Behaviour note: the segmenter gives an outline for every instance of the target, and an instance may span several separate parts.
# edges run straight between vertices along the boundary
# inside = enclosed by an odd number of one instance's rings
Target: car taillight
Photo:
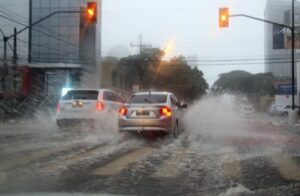
[[[161,116],[163,116],[170,117],[172,114],[172,112],[170,108],[166,106],[162,106],[164,107],[161,107],[159,111]]]
[[[104,108],[104,106],[102,102],[97,101],[96,104],[96,109],[99,110],[103,110]]]
[[[59,112],[60,114],[61,108],[60,107],[60,103],[58,102],[56,110],[58,114]]]
[[[127,108],[123,107],[119,109],[119,115],[124,116],[127,114]]]

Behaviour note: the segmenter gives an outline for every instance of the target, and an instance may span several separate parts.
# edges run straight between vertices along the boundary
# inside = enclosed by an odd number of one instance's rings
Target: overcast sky
[[[216,66],[208,65],[203,66],[202,59],[225,59],[264,58],[264,24],[260,22],[251,20],[244,18],[232,18],[230,21],[230,28],[226,29],[218,29],[218,9],[221,7],[229,7],[231,14],[243,13],[263,18],[266,0],[103,0],[103,53],[106,54],[112,46],[121,44],[130,47],[130,43],[137,43],[139,34],[143,34],[143,39],[146,44],[151,44],[156,47],[164,48],[169,43],[173,44],[172,50],[170,55],[198,56],[198,68],[203,71],[207,80],[211,84],[218,78],[218,74],[232,70],[241,69],[255,73],[264,71],[264,64],[249,65],[241,64],[232,66],[223,62],[216,62]]]
[[[169,44],[172,44],[172,49],[168,57],[176,55],[193,56],[198,56],[198,62],[193,63],[204,72],[206,80],[211,84],[217,79],[219,74],[225,72],[238,69],[249,71],[255,73],[264,71],[264,65],[260,64],[248,65],[244,63],[234,62],[235,66],[229,65],[233,62],[221,62],[227,59],[264,58],[264,24],[260,22],[251,20],[244,18],[230,18],[230,28],[226,29],[218,29],[218,9],[221,7],[229,7],[231,14],[241,13],[263,18],[266,0],[103,0],[103,6],[102,47],[103,55],[107,55],[110,49],[117,45],[122,45],[128,47],[132,53],[137,52],[137,48],[131,48],[129,43],[137,43],[139,38],[139,34],[142,34],[144,43],[163,49]],[[0,6],[12,10],[16,13],[28,18],[28,10],[23,9],[29,0],[0,0]],[[7,21],[0,20],[1,26],[5,25],[9,30],[8,34],[11,34],[15,24],[7,23]],[[23,42],[20,49],[25,54],[27,47]],[[202,60],[219,60],[212,65],[212,63],[203,62]],[[22,37],[26,39],[27,35],[25,32]]]

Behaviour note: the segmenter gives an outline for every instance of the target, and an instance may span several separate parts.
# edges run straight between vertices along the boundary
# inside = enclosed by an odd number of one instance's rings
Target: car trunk
[[[131,104],[133,105],[128,105],[126,106],[128,111],[126,117],[129,119],[159,119],[160,117],[160,108],[165,104]]]

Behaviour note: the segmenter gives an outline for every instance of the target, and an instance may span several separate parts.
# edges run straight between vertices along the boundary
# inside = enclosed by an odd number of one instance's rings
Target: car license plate
[[[143,115],[141,116],[146,116],[150,115],[150,112],[148,111],[137,111],[136,114],[138,116]]]

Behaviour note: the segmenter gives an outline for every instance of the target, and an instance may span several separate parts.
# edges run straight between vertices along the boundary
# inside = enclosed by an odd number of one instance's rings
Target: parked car
[[[96,121],[105,121],[107,117],[115,115],[117,119],[118,109],[122,106],[124,102],[120,96],[115,92],[111,90],[107,89],[75,89],[73,90],[69,90],[59,101],[57,108],[57,113],[56,118],[57,126],[61,128],[66,127],[72,126],[79,123],[84,122],[93,127]]]
[[[182,122],[181,120],[182,114],[182,109],[187,107],[187,104],[181,104],[178,100],[175,95],[169,92],[141,92],[139,93],[133,94],[126,104],[120,108],[119,113],[118,124],[120,132],[137,132],[160,131],[170,133],[172,133],[175,138],[177,137],[179,132],[179,128]]]
[[[271,106],[269,112],[270,115],[277,115],[278,113],[278,109],[283,106],[281,105],[275,105],[275,104]]]
[[[290,108],[291,110],[292,106],[291,105],[287,105],[288,104],[284,105],[278,105],[272,106],[273,108],[274,106],[273,111],[271,107],[270,114],[272,115],[287,116],[288,116],[288,112]],[[295,109],[298,110],[298,115],[300,115],[300,107],[296,105],[295,104]]]
[[[283,105],[279,107],[277,107],[276,114],[279,115],[284,116],[288,116],[288,112],[291,107],[290,105]]]
[[[240,112],[240,116],[244,118],[250,118],[254,117],[254,114],[255,110],[253,106],[249,105],[244,105],[242,106],[241,107]]]

